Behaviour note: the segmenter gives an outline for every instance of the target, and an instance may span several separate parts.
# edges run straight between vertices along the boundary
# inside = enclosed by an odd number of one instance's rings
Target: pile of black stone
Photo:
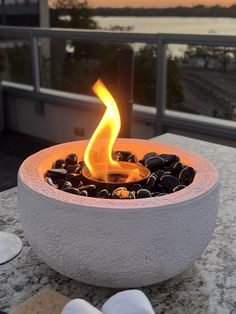
[[[147,153],[141,160],[138,160],[137,156],[128,151],[115,151],[112,157],[118,161],[126,161],[134,163],[140,163],[149,169],[151,173],[149,177],[143,185],[135,183],[128,187],[119,187],[112,191],[101,189],[93,184],[86,185],[83,180],[82,169],[84,165],[84,161],[79,161],[78,156],[74,153],[70,154],[64,159],[59,159],[55,161],[51,169],[47,170],[45,177],[45,181],[52,186],[65,192],[87,197],[119,199],[135,199],[153,197],[159,197],[182,190],[192,183],[195,175],[195,170],[192,168],[182,163],[177,155],[171,154],[158,154],[154,152]]]

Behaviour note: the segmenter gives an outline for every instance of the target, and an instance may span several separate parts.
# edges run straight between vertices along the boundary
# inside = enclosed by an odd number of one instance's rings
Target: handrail
[[[192,119],[170,116],[166,107],[166,78],[167,74],[166,53],[166,48],[167,44],[184,44],[218,46],[231,46],[236,47],[236,36],[210,35],[200,35],[196,34],[192,35],[187,34],[145,33],[125,32],[93,30],[70,29],[50,28],[22,27],[12,27],[0,26],[0,36],[3,38],[19,38],[23,37],[30,40],[33,83],[33,93],[35,101],[42,101],[42,99],[48,99],[48,95],[43,92],[40,83],[40,74],[38,50],[38,38],[45,38],[71,39],[89,42],[125,43],[145,43],[157,45],[157,71],[156,94],[155,107],[156,105],[155,124],[155,135],[161,134],[163,126],[169,126],[174,125],[175,127],[184,128],[185,126],[188,131],[191,125],[193,130],[204,133],[209,132],[208,135],[215,135],[230,138],[236,138],[236,126],[229,128],[220,124],[209,125],[206,120],[199,117],[194,120],[194,114]],[[50,97],[51,101],[55,98]]]
[[[50,38],[65,39],[84,40],[90,42],[96,42],[102,40],[105,42],[113,42],[132,43],[136,42],[143,43],[156,43],[157,38],[158,34],[138,33],[129,32],[107,31],[95,30],[77,29],[51,28],[25,27],[12,27],[0,26],[0,35],[2,36],[21,37],[26,35],[31,36],[38,38]]]
[[[93,29],[89,29],[51,28],[27,27],[4,26],[0,26],[0,35],[2,36],[21,37],[31,33],[33,37],[42,38],[74,39],[90,41],[96,41],[101,40],[109,42],[128,42],[132,43],[134,42],[153,43],[157,43],[159,37],[162,39],[163,44],[183,44],[216,45],[225,45],[236,46],[236,36],[232,35],[187,34],[157,33],[144,33],[112,31],[108,31]]]

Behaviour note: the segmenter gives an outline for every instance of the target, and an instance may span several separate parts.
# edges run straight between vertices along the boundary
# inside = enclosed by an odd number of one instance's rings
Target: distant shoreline
[[[236,16],[232,17],[233,16],[189,16],[171,15],[159,16],[137,15],[102,15],[94,14],[91,16],[96,17],[106,18],[113,17],[138,17],[142,18],[140,17],[161,18],[171,17],[176,18],[213,18],[211,19],[218,18],[236,18]]]
[[[184,7],[178,6],[180,7],[166,8],[132,8],[130,7],[120,8],[100,7],[91,9],[91,14],[94,16],[99,16],[104,17],[109,16],[116,17],[114,16],[120,17],[124,16],[129,17],[133,16],[146,17],[199,17],[214,18],[221,17],[236,18],[236,3],[234,6],[228,7],[214,6],[210,7],[202,6],[202,5],[191,7]]]

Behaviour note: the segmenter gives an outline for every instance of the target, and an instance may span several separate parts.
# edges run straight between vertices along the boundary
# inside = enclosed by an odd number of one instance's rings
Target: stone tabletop
[[[149,298],[157,314],[204,314],[208,313],[221,314],[236,314],[236,149],[179,136],[168,134],[158,137],[158,140],[200,153],[214,163],[219,172],[221,185],[220,198],[220,205],[217,224],[214,237],[200,259],[190,269],[170,280],[153,286],[146,287],[142,289]],[[30,247],[24,237],[17,208],[17,188],[0,193],[0,231],[9,231],[19,236],[23,241],[23,249],[19,256],[10,262],[0,266],[0,310],[8,311],[35,294],[41,288],[46,287],[56,290],[72,299],[78,297],[86,299],[99,309],[106,299],[118,290],[103,288],[99,288],[74,281],[63,276],[51,269],[39,260]]]

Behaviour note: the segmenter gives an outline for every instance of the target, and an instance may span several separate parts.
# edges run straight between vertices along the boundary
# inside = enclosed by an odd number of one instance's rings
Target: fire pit
[[[113,151],[113,147],[120,130],[121,123],[118,108],[113,98],[102,82],[98,80],[92,89],[104,103],[107,108],[101,121],[88,144],[84,153],[84,160],[80,159],[76,153],[70,153],[62,159],[57,159],[45,173],[45,181],[51,185],[62,190],[62,191],[83,196],[91,196],[99,198],[125,199],[129,199],[161,196],[179,191],[192,183],[195,175],[195,170],[180,161],[179,155],[171,154],[166,154],[154,152],[148,152],[140,159],[131,150],[121,151]]]
[[[19,171],[18,182],[18,204],[25,234],[32,247],[41,259],[54,269],[67,276],[83,282],[100,286],[117,287],[137,287],[156,283],[172,277],[190,267],[202,253],[211,238],[215,225],[218,207],[218,175],[213,165],[201,156],[160,142],[132,139],[116,139],[119,132],[119,120],[115,114],[116,123],[111,124],[112,116],[116,109],[108,106],[100,124],[90,141],[82,141],[60,144],[41,151],[25,160]],[[155,192],[140,199],[130,185],[138,184],[142,189],[152,175],[152,170],[137,161],[150,152],[159,156],[163,154],[178,156],[183,163],[196,172],[193,182],[186,187],[164,193]],[[78,182],[78,186],[67,187],[68,191],[59,188],[50,176],[55,161],[62,160],[73,152],[81,161],[79,174],[84,182]],[[137,160],[119,162],[111,153],[130,150]],[[92,185],[100,191],[108,190],[104,198],[89,195],[82,191],[85,184]],[[121,198],[109,197],[117,189],[123,188],[134,196]],[[65,175],[69,166],[62,166],[61,174]],[[96,86],[108,94],[103,85]]]

